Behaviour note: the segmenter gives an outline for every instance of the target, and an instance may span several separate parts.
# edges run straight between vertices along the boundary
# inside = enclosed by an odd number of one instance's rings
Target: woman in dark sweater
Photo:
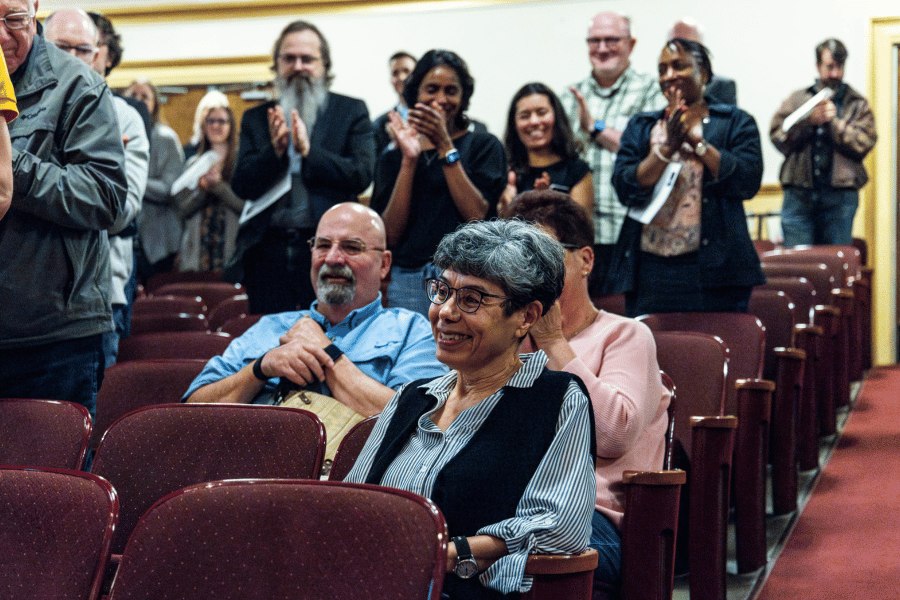
[[[445,50],[431,50],[422,57],[407,81],[403,95],[410,109],[406,123],[397,113],[391,113],[390,126],[397,141],[397,147],[381,155],[377,162],[371,207],[381,214],[385,223],[388,246],[394,254],[388,298],[388,305],[405,307],[426,314],[429,307],[421,292],[426,279],[437,274],[431,263],[431,257],[442,237],[463,223],[495,216],[497,203],[505,185],[505,155],[500,141],[489,133],[470,132],[465,114],[474,89],[474,82],[464,61],[455,53]]]

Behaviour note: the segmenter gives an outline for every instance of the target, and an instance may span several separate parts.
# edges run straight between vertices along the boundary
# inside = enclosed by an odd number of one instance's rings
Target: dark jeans
[[[315,298],[310,276],[311,262],[311,253],[307,241],[315,234],[315,229],[304,229],[288,230],[276,228],[268,228],[261,242],[247,251],[244,256],[244,278],[242,282],[247,291],[250,314],[270,314],[308,308]]]
[[[79,403],[87,408],[93,418],[95,411],[97,392],[102,382],[104,365],[102,342],[102,333],[92,336],[31,347],[0,350],[0,397],[63,400]]]
[[[835,189],[817,190],[789,187],[784,192],[781,216],[785,247],[792,247],[800,245],[825,244],[848,245],[852,243],[852,230],[853,222],[858,205],[858,191],[854,189]]]
[[[596,510],[592,514],[592,530],[590,538],[589,547],[597,550],[599,555],[599,561],[594,573],[594,580],[611,585],[618,586],[621,569],[621,534],[607,517],[602,513]]]

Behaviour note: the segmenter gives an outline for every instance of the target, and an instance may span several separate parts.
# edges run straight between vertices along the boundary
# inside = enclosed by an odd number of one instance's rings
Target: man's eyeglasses
[[[312,252],[315,253],[325,254],[330,251],[333,245],[337,244],[341,252],[346,256],[356,256],[368,251],[382,252],[386,249],[376,247],[370,248],[361,240],[352,238],[335,241],[324,237],[313,237],[308,240]]]
[[[93,56],[99,49],[95,46],[85,44],[74,46],[62,42],[56,41],[53,42],[56,47],[65,52],[72,53],[78,57],[86,57]]]
[[[618,37],[609,36],[605,37],[590,37],[586,40],[589,46],[594,47],[599,47],[602,42],[609,48],[617,48],[623,41],[627,39],[627,36]]]
[[[0,19],[0,21],[3,21],[6,27],[11,30],[17,30],[22,29],[28,26],[35,14],[28,12],[20,12],[18,13],[10,13]]]
[[[456,303],[459,309],[464,312],[469,314],[474,313],[479,309],[483,302],[484,298],[488,297],[509,300],[509,297],[502,296],[486,293],[476,289],[466,287],[458,288],[453,288],[443,281],[431,278],[426,280],[426,293],[429,301],[436,305],[443,305],[450,297],[452,292],[456,291]]]

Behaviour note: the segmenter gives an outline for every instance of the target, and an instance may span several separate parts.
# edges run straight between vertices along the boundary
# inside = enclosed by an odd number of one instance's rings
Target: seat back
[[[686,312],[682,313],[658,313],[639,317],[652,331],[694,331],[719,337],[729,349],[725,410],[728,414],[737,414],[736,395],[736,380],[741,379],[760,379],[763,373],[765,352],[765,330],[760,320],[756,317],[747,313]]]
[[[653,331],[660,369],[673,381],[678,407],[674,414],[673,425],[673,442],[671,450],[673,457],[667,468],[684,470],[690,457],[691,443],[691,416],[716,416],[725,414],[725,389],[728,366],[728,349],[720,339],[708,334],[686,331]]]
[[[749,313],[757,317],[763,324],[765,328],[765,358],[763,372],[764,378],[774,381],[777,379],[777,362],[775,348],[792,348],[795,329],[797,322],[796,307],[791,298],[783,291],[753,288],[749,304]]]
[[[91,472],[109,480],[119,493],[122,505],[120,523],[113,540],[112,553],[120,554],[131,531],[142,514],[155,502],[167,494],[191,484],[224,479],[247,478],[318,478],[324,451],[324,427],[314,414],[298,409],[268,406],[211,404],[164,404],[142,408],[127,414],[112,424],[103,437],[92,463]]]
[[[343,481],[354,465],[363,447],[377,422],[377,415],[367,418],[353,426],[340,443],[329,471],[328,477],[329,481]]]
[[[132,306],[132,315],[157,314],[177,314],[181,313],[192,314],[206,314],[207,308],[199,296],[194,297],[184,296],[153,296],[151,297],[136,298]]]
[[[591,298],[592,303],[598,308],[610,313],[626,317],[625,298],[624,294],[619,293],[600,296],[596,296]]]
[[[88,411],[84,406],[66,401],[25,399],[0,399],[0,465],[62,468],[78,470],[83,467],[92,430],[92,422]]]
[[[152,292],[152,296],[164,295],[187,296],[200,296],[210,312],[222,301],[228,298],[247,294],[242,284],[234,284],[222,281],[188,281],[177,283],[170,283],[162,286]]]
[[[832,291],[838,284],[828,266],[823,263],[786,261],[782,262],[767,262],[764,258],[761,267],[766,277],[801,277],[807,279],[814,286],[819,304],[828,305],[832,303]]]
[[[97,405],[94,432],[91,448],[95,451],[104,433],[118,419],[131,411],[151,405],[180,402],[183,395],[207,363],[203,359],[159,359],[121,362],[106,369],[103,382],[97,394]]]
[[[96,476],[74,470],[13,467],[3,466],[0,470],[0,591],[0,597],[21,600],[45,600],[51,598],[71,600],[94,600],[99,592],[102,576],[109,558],[110,542],[118,514],[118,500],[115,492],[108,482]]]
[[[209,327],[211,331],[217,331],[225,323],[231,319],[247,315],[249,312],[249,303],[247,294],[243,294],[222,300],[209,312]]]
[[[131,320],[131,335],[138,335],[146,333],[184,331],[195,331],[206,332],[210,330],[210,325],[205,315],[201,314],[179,313],[162,313],[158,314],[133,314]]]
[[[390,598],[400,600],[437,600],[440,596],[446,567],[447,529],[443,516],[430,500],[402,490],[377,486],[322,481],[262,480],[254,481],[226,481],[187,487],[157,502],[138,523],[126,548],[109,598],[188,600],[211,598],[218,600],[314,600]]]
[[[148,278],[145,283],[144,287],[147,294],[154,294],[156,290],[165,285],[173,283],[194,282],[221,282],[221,271],[168,271],[156,273]]]
[[[754,289],[783,291],[795,305],[798,322],[805,324],[813,324],[813,308],[821,302],[812,283],[804,277],[778,276],[767,277],[766,283],[755,287]]]
[[[163,359],[202,359],[206,360],[222,354],[233,338],[226,333],[201,331],[177,331],[175,332],[157,332],[138,334],[120,340],[119,345],[118,362],[134,360]]]

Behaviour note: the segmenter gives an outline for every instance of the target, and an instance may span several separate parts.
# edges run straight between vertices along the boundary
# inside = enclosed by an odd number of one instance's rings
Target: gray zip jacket
[[[84,63],[44,41],[40,24],[28,58],[12,76],[20,114],[10,125],[14,187],[10,211],[0,222],[0,348],[23,347],[85,337],[111,330],[109,242],[105,230],[113,225],[125,206],[126,188],[124,151],[110,92],[105,82]]]

